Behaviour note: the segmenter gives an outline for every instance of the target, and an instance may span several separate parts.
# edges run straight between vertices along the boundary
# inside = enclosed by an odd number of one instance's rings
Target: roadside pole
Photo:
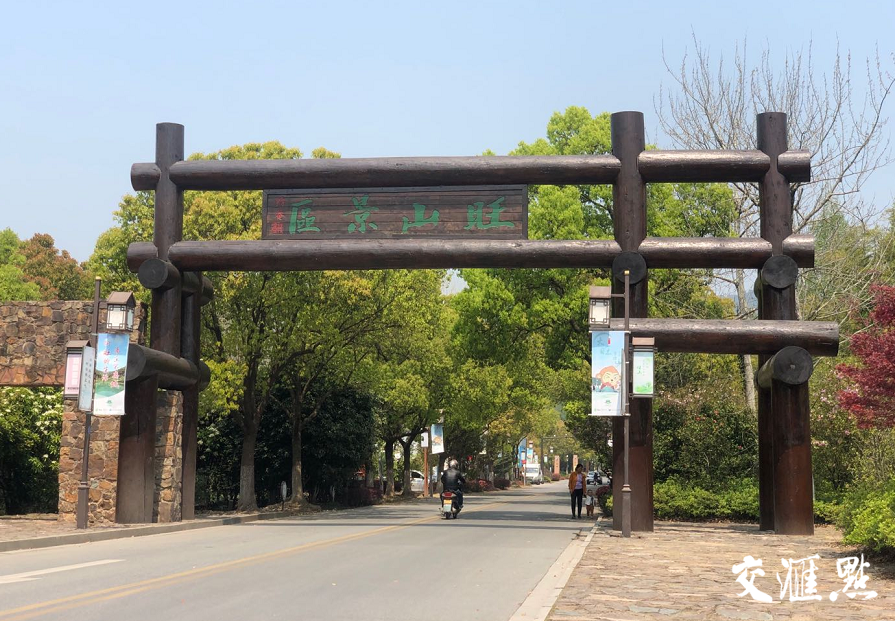
[[[81,465],[81,479],[79,483],[76,514],[76,528],[81,529],[86,529],[88,525],[89,479],[88,475],[90,439],[90,428],[92,420],[92,394],[91,396],[91,407],[85,411],[84,438]],[[93,309],[89,339],[89,345],[95,349],[97,342],[97,336],[99,324],[98,320],[100,301],[101,279],[96,276],[95,283]]]
[[[430,479],[431,477],[429,469],[429,447],[427,443],[423,450],[424,462],[424,498],[430,498]]]

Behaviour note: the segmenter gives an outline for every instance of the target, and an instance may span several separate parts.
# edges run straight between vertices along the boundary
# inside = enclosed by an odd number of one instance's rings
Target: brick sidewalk
[[[865,589],[878,592],[878,598],[866,601],[851,600],[840,594],[836,602],[830,601],[830,592],[844,588],[844,581],[838,577],[836,559],[851,556],[853,551],[838,544],[841,534],[833,527],[818,527],[814,537],[779,536],[759,532],[756,525],[657,522],[655,532],[638,534],[626,541],[613,532],[605,520],[601,520],[591,542],[548,617],[549,621],[577,621],[671,619],[675,620],[738,619],[806,621],[816,619],[895,619],[895,581],[885,579],[875,572],[873,563],[863,571],[869,576]],[[780,559],[801,559],[814,554],[821,556],[816,562],[817,594],[824,598],[820,601],[789,601],[788,593],[782,598],[777,576],[785,582],[787,574]],[[774,603],[754,602],[749,595],[738,597],[744,590],[731,569],[748,555],[763,560],[764,576],[755,577],[755,587],[774,598]]]
[[[0,542],[70,534],[81,532],[76,529],[74,522],[60,522],[55,514],[30,514],[22,516],[0,516]],[[100,526],[91,525],[89,530],[103,530],[129,528],[129,525],[115,524],[109,524]]]

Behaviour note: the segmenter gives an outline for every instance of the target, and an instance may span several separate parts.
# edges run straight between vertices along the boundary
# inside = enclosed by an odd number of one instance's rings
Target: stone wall
[[[64,377],[65,347],[68,340],[87,340],[91,324],[92,302],[76,301],[50,301],[46,302],[5,302],[0,305],[0,385],[29,386],[62,386]]]
[[[178,391],[161,390],[158,394],[156,418],[155,485],[153,515],[153,522],[175,522],[182,520],[182,437],[183,415],[183,394]]]
[[[88,472],[89,489],[88,494],[88,523],[93,524],[115,523],[115,510],[117,497],[118,453],[120,430],[120,418],[111,416],[91,416],[90,450]],[[81,475],[83,449],[84,413],[76,410],[74,401],[66,400],[64,407],[62,432],[60,445],[58,517],[60,521],[75,522],[76,518],[78,491]]]

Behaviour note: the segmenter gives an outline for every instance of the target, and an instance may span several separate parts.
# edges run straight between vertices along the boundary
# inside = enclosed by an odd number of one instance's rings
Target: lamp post
[[[89,484],[88,475],[89,453],[89,444],[92,413],[92,396],[88,398],[78,400],[91,405],[85,412],[84,437],[81,466],[81,478],[78,488],[78,497],[76,515],[76,528],[81,529],[86,529],[88,524],[88,502]],[[99,322],[99,317],[101,285],[101,278],[96,277],[95,282],[92,318],[89,339],[89,345],[94,348],[96,347]],[[89,372],[86,368],[83,372]]]
[[[630,270],[624,270],[624,294],[612,294],[610,286],[591,286],[589,290],[589,322],[591,330],[609,330],[611,325],[610,308],[612,298],[624,298],[624,348],[623,363],[626,369],[621,384],[621,396],[623,407],[623,479],[621,505],[622,537],[631,537],[631,489],[628,477],[629,473],[629,441],[630,429],[629,384],[631,380],[630,331]]]

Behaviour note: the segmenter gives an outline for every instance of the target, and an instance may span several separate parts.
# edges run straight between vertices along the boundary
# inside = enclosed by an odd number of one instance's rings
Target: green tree
[[[28,281],[22,267],[25,262],[25,258],[21,251],[21,242],[16,234],[10,228],[0,231],[0,300],[8,301],[15,300],[37,300],[41,298],[40,289],[36,283]]]
[[[52,235],[38,233],[21,245],[20,250],[25,259],[21,269],[29,280],[39,285],[43,300],[79,300],[92,298],[93,277],[66,251],[57,249]]]
[[[59,451],[63,404],[61,391],[57,389],[32,389],[13,387],[0,387],[0,507],[4,513],[13,514],[37,511],[46,512],[55,511],[58,498],[58,473]]]
[[[398,302],[388,306],[383,313],[389,329],[378,333],[374,353],[366,361],[360,372],[361,381],[378,402],[377,433],[385,448],[386,472],[386,495],[394,494],[394,444],[402,445],[404,459],[403,494],[410,495],[411,446],[420,434],[439,418],[447,403],[447,385],[452,365],[448,350],[448,339],[451,317],[445,310],[440,288],[444,273],[439,271],[396,272],[400,279],[393,286],[393,295],[398,295]]]

